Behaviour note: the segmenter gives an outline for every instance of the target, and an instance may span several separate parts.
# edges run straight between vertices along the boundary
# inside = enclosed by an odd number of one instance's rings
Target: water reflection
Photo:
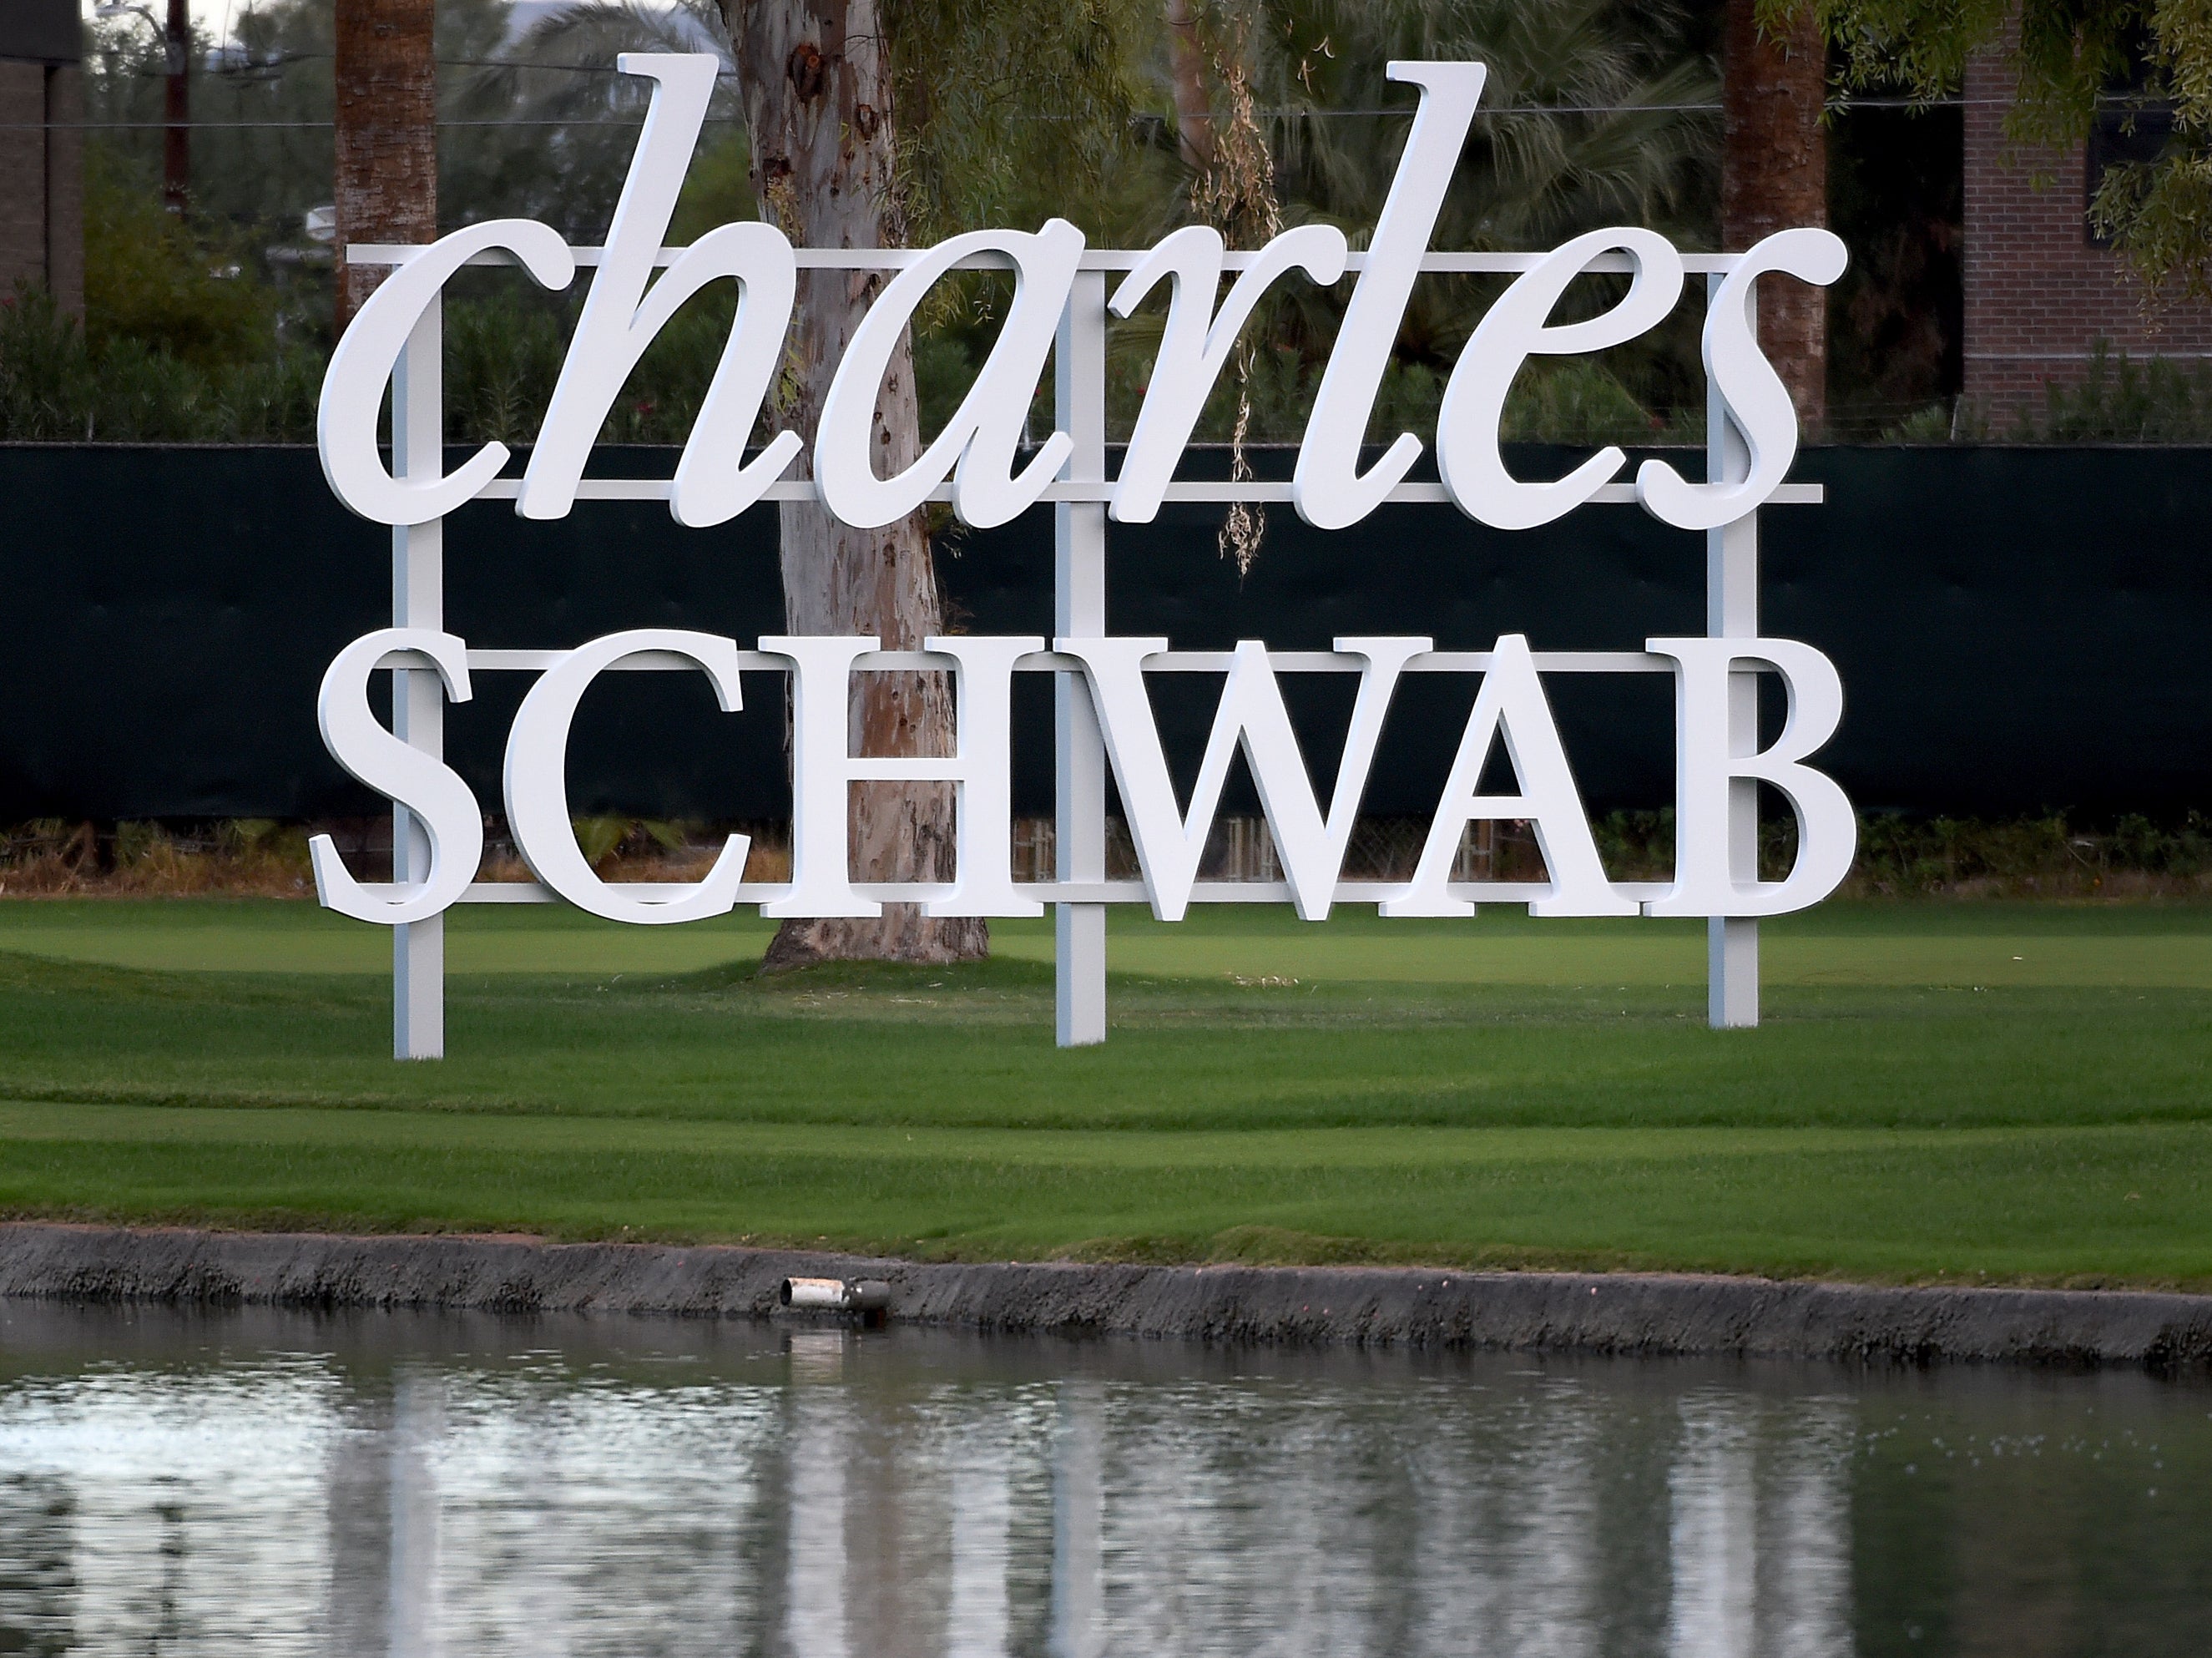
[[[1846,1658],[1846,1654],[2201,1653],[2212,1608],[2212,1390],[2143,1378],[1956,1370],[1918,1376],[1799,1367],[1223,1353],[1160,1344],[1073,1345],[653,1321],[155,1315],[0,1308],[0,1652],[212,1655],[759,1655],[843,1658],[1338,1654]]]

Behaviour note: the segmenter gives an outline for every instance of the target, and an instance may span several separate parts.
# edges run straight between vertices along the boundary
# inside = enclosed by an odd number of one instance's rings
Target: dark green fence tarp
[[[2212,452],[2194,448],[1812,448],[1794,474],[1827,485],[1827,504],[1762,513],[1764,629],[1828,652],[1844,676],[1847,715],[1825,762],[1861,805],[1961,813],[2180,811],[2212,798]],[[339,647],[389,619],[389,535],[335,503],[308,449],[0,446],[6,562],[0,818],[355,815],[376,805],[325,756],[314,727],[316,685]],[[1275,509],[1259,563],[1243,579],[1215,550],[1219,508],[1166,508],[1157,524],[1109,531],[1110,628],[1213,649],[1247,637],[1307,649],[1349,634],[1427,634],[1446,648],[1486,648],[1500,632],[1524,632],[1539,649],[1638,648],[1648,636],[1703,632],[1705,537],[1666,528],[1632,507],[1602,506],[1517,535],[1486,530],[1448,507],[1384,507],[1353,530],[1324,534]],[[658,503],[583,503],[564,521],[526,524],[504,503],[476,503],[446,529],[447,625],[476,647],[562,647],[632,626],[680,626],[752,640],[782,629],[772,511],[709,531],[682,530]],[[570,763],[576,809],[715,818],[776,817],[787,810],[781,677],[748,675],[746,711],[724,716],[697,675],[611,675],[586,699]],[[1671,794],[1670,701],[1661,677],[1551,679],[1570,755],[1593,807],[1662,805]],[[949,540],[939,562],[956,626],[975,633],[1050,632],[1052,514],[1042,509],[1005,528]],[[1474,685],[1441,677],[1409,682],[1395,708],[1366,803],[1370,811],[1423,813],[1432,805]],[[449,712],[449,751],[494,811],[501,744],[527,675],[482,674],[475,702]],[[1029,676],[1018,702],[1018,805],[1042,811],[1050,797],[1049,692]],[[1292,682],[1318,780],[1328,782],[1352,687],[1334,677]],[[1182,775],[1194,772],[1218,681],[1181,676],[1156,695]],[[667,476],[672,452],[606,450],[594,467],[604,475]],[[1572,457],[1533,449],[1515,457],[1528,476],[1555,476]]]

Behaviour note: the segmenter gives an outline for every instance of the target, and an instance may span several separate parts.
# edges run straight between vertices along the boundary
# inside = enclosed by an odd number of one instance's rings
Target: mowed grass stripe
[[[19,1096],[205,1105],[343,1106],[550,1117],[571,1114],[899,1126],[1205,1130],[1379,1127],[1943,1127],[2095,1123],[2212,1118],[2212,999],[2186,992],[1798,990],[1770,997],[1770,1023],[1754,1033],[1705,1030],[1697,993],[1407,987],[1243,988],[1200,981],[1117,981],[1114,1035],[1103,1048],[1064,1054],[1051,1046],[1049,975],[1019,963],[956,969],[836,969],[793,979],[470,980],[453,989],[447,1060],[406,1066],[390,1061],[388,989],[374,980],[156,974],[0,957],[0,1084]]]
[[[1203,915],[1182,931],[1117,917],[1116,944],[1177,969],[1115,976],[1112,1040],[1077,1054],[1050,1046],[1051,973],[1006,928],[1000,960],[954,969],[836,968],[763,981],[747,959],[766,930],[732,921],[703,930],[738,957],[696,969],[535,971],[550,941],[599,937],[554,911],[467,916],[501,969],[453,979],[447,1061],[392,1063],[388,986],[379,974],[101,966],[131,941],[218,940],[238,958],[357,932],[302,905],[0,905],[0,945],[22,941],[26,911],[80,942],[74,962],[0,950],[1,1203],[13,1212],[142,1220],[797,1241],[944,1255],[1547,1262],[1844,1275],[2212,1284],[2212,998],[2188,980],[2212,935],[2206,909],[1905,907],[1820,912],[1769,932],[1770,962],[1795,951],[1845,977],[1864,958],[1899,982],[1771,982],[1761,1029],[1705,1030],[1701,984],[1641,981],[1638,950],[1697,949],[1696,930],[1481,918],[1473,927],[1343,915],[1316,929],[1267,911]],[[1590,983],[1472,976],[1469,938],[1503,956],[1583,952]],[[1461,978],[1306,978],[1297,950],[1361,972],[1376,951],[1458,963]],[[2033,982],[1978,970],[1999,955],[2070,981]]]
[[[460,1121],[432,1114],[265,1113],[16,1102],[0,1106],[0,1204],[42,1212],[337,1225],[532,1230],[564,1237],[632,1234],[807,1242],[948,1257],[1085,1254],[1572,1262],[1869,1276],[2201,1281],[2212,1278],[2212,1236],[2203,1224],[2212,1184],[2212,1130],[2200,1126],[2003,1132],[1378,1131],[1231,1135],[866,1130],[632,1122]]]
[[[1109,962],[1115,972],[1170,977],[1287,977],[1329,983],[1697,987],[1704,978],[1703,932],[1694,924],[1645,920],[1543,922],[1496,909],[1468,922],[1383,921],[1369,910],[1345,908],[1321,926],[1245,907],[1198,907],[1183,924],[1158,925],[1136,907],[1118,907],[1111,919]],[[2212,910],[2196,905],[2138,906],[2133,927],[2114,928],[2112,908],[2009,906],[1848,905],[1766,924],[1762,971],[1769,985],[2212,987]],[[301,902],[103,901],[0,904],[0,950],[46,957],[163,971],[364,974],[389,972],[389,936]],[[448,969],[456,975],[675,974],[757,962],[773,929],[750,913],[679,927],[644,929],[592,921],[559,907],[459,908],[449,920]],[[994,923],[994,950],[1007,960],[1050,962],[1051,931],[1042,923]]]
[[[1009,1164],[1079,1163],[1133,1169],[1312,1168],[1385,1169],[1567,1161],[1812,1156],[1863,1149],[1869,1132],[1829,1128],[1334,1128],[1235,1132],[905,1127],[651,1121],[578,1115],[553,1118],[479,1117],[398,1108],[367,1113],[304,1105],[278,1109],[29,1100],[0,1100],[0,1135],[11,1139],[145,1141],[467,1148],[819,1157],[835,1147],[842,1156],[913,1163],[963,1157]],[[1941,1151],[2018,1143],[2021,1135],[2009,1129],[1881,1131],[1881,1144],[1902,1151]],[[2039,1131],[2053,1146],[2112,1132],[2100,1127]],[[2158,1126],[2154,1132],[2182,1138],[2212,1133],[2212,1126]]]

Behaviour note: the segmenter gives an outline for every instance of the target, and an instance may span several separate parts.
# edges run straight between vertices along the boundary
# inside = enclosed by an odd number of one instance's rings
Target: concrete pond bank
[[[1061,1263],[926,1263],[795,1250],[614,1243],[559,1244],[510,1237],[252,1233],[22,1222],[0,1224],[0,1296],[86,1302],[766,1318],[781,1315],[779,1294],[787,1278],[869,1278],[889,1284],[890,1321],[994,1332],[1378,1347],[1543,1350],[1615,1355],[1729,1355],[1917,1363],[1957,1359],[2197,1370],[2212,1366],[2212,1296],[2130,1291],[1885,1287],[1694,1275],[1496,1272],[1388,1267],[1179,1266]]]

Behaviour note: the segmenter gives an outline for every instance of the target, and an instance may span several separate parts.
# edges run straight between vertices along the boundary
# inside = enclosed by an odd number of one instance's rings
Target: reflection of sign
[[[352,248],[349,257],[398,267],[361,310],[333,357],[320,401],[319,446],[330,487],[356,513],[396,527],[397,625],[349,646],[325,677],[319,718],[332,754],[403,811],[394,883],[356,882],[325,836],[314,844],[322,902],[357,918],[407,926],[465,899],[520,896],[471,884],[483,844],[479,802],[437,756],[438,702],[469,696],[471,668],[538,670],[507,742],[504,805],[520,850],[545,890],[598,914],[640,923],[691,920],[755,901],[771,916],[874,915],[885,898],[921,902],[935,915],[1019,916],[1143,896],[1167,919],[1196,899],[1284,896],[1313,920],[1336,901],[1377,902],[1385,915],[1466,915],[1479,897],[1528,899],[1534,914],[1753,916],[1803,908],[1834,889],[1854,850],[1853,812],[1835,784],[1802,763],[1835,730],[1842,697],[1833,667],[1809,646],[1756,637],[1753,512],[1762,502],[1818,497],[1784,481],[1797,447],[1794,408],[1756,342],[1754,282],[1768,272],[1826,285],[1844,270],[1844,247],[1825,230],[1784,230],[1742,254],[1686,256],[1644,229],[1597,230],[1543,254],[1431,253],[1426,246],[1484,85],[1480,64],[1394,64],[1422,97],[1388,202],[1364,253],[1333,226],[1300,225],[1254,253],[1227,253],[1214,230],[1188,227],[1142,252],[1090,251],[1073,224],[963,234],[927,250],[797,250],[770,224],[726,224],[682,250],[661,246],[716,72],[705,56],[628,56],[619,64],[658,87],[605,249],[573,249],[544,224],[513,219],[471,226],[423,248]],[[1108,637],[1102,599],[1104,521],[1146,522],[1166,501],[1285,500],[1318,527],[1352,526],[1385,501],[1447,503],[1496,528],[1533,528],[1590,502],[1634,502],[1673,526],[1711,532],[1716,639],[1651,640],[1645,653],[1535,653],[1516,635],[1482,652],[1435,651],[1426,638],[1340,640],[1334,653],[1170,653],[1165,641]],[[891,524],[934,500],[981,527],[1051,502],[1060,519],[1060,638],[940,638],[919,653],[881,653],[872,638],[769,638],[745,652],[733,640],[669,629],[610,635],[571,652],[473,651],[441,627],[435,592],[438,519],[471,499],[499,496],[539,519],[607,495],[664,498],[680,523],[708,526],[764,501],[807,500],[860,528]],[[696,886],[610,886],[592,875],[570,832],[563,772],[568,723],[593,677],[613,667],[676,667],[705,672],[726,710],[739,710],[741,671],[793,675],[794,866],[788,884],[747,884],[741,836]],[[1652,459],[1620,483],[1626,455],[1608,446],[1554,481],[1512,477],[1498,447],[1507,392],[1530,356],[1591,353],[1638,338],[1672,313],[1692,268],[1708,277],[1703,349],[1716,409],[1705,481]],[[520,479],[501,478],[508,450],[486,443],[448,477],[440,466],[435,379],[441,289],[469,263],[518,264],[543,287],[567,288],[582,264],[597,265],[539,439]],[[1541,687],[1542,671],[1665,671],[1677,682],[1678,865],[1671,884],[1636,889],[1606,878]],[[1238,335],[1267,290],[1291,279],[1328,284],[1356,277],[1289,484],[1178,483],[1175,468]],[[1339,881],[1354,813],[1397,679],[1407,672],[1480,673],[1481,689],[1415,875],[1389,886]],[[872,428],[882,380],[917,307],[947,271],[1009,268],[1016,291],[994,349],[952,419],[909,467],[886,479],[872,469]],[[672,479],[584,480],[593,441],[638,357],[687,298],[726,278],[741,293],[729,338]],[[1466,345],[1443,398],[1435,435],[1440,483],[1407,482],[1422,444],[1408,433],[1364,471],[1359,454],[1406,304],[1419,274],[1513,273]],[[748,463],[743,452],[780,367],[800,268],[893,272],[836,366],[804,480],[788,478],[804,445],[784,431]],[[959,794],[956,882],[854,885],[846,861],[848,784],[860,779],[948,780]],[[1027,670],[1060,676],[1061,879],[1015,883],[1008,817],[1010,676]],[[852,757],[847,728],[853,672],[929,668],[954,674],[958,752],[949,759]],[[1279,890],[1196,883],[1197,865],[1230,765],[1242,750],[1288,878]],[[1164,289],[1163,338],[1121,471],[1105,477],[1103,404],[1105,312],[1124,316]],[[1190,806],[1178,805],[1143,683],[1148,671],[1224,673],[1224,695]],[[1357,673],[1358,702],[1329,799],[1321,800],[1284,707],[1279,673]],[[1533,888],[1451,882],[1453,855],[1468,821],[1502,817],[1533,823],[1551,879]],[[1799,820],[1798,858],[1787,880],[1757,883],[1744,826],[1762,780],[1790,799]],[[1142,884],[1106,883],[1103,859],[1103,767],[1109,756],[1139,859]],[[1060,428],[1021,465],[1024,424],[1048,358],[1056,361]],[[1619,297],[1583,321],[1550,320],[1571,284],[1591,272],[1626,276]],[[1781,738],[1757,751],[1755,671],[1779,674],[1791,709]],[[400,671],[394,732],[371,714],[367,688],[380,666]],[[1484,762],[1502,740],[1518,778],[1513,795],[1480,793]],[[380,410],[394,387],[394,465],[379,452]]]

